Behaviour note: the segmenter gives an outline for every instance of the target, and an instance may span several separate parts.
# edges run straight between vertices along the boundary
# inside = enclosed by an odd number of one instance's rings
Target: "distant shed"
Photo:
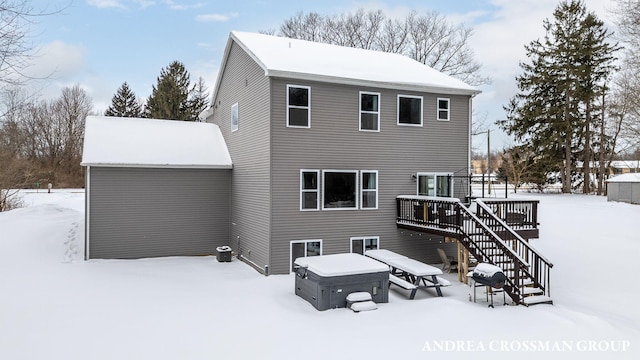
[[[216,247],[229,244],[229,219],[232,162],[224,140],[217,124],[166,120],[89,116],[86,121],[82,164],[86,169],[85,258],[133,258],[214,254]]]
[[[607,180],[607,197],[608,201],[613,201],[624,202],[634,204],[640,204],[640,173],[626,173],[628,174],[618,175]]]

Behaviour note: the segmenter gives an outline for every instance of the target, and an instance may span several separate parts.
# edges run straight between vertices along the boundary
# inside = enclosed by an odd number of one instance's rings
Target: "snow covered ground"
[[[551,276],[554,305],[487,307],[486,301],[468,302],[468,288],[456,282],[453,275],[446,275],[454,285],[443,289],[444,297],[438,298],[433,292],[419,291],[415,300],[408,300],[405,291],[390,291],[390,302],[371,312],[355,313],[342,308],[320,312],[294,294],[293,275],[276,275],[265,277],[235,259],[230,263],[218,263],[214,257],[166,258],[135,260],[83,260],[84,194],[81,190],[55,190],[51,193],[22,192],[27,207],[0,214],[0,359],[334,359],[357,358],[380,359],[470,358],[479,359],[561,359],[578,355],[582,359],[640,359],[640,291],[635,274],[640,251],[640,206],[609,202],[597,196],[520,194],[515,196],[539,199],[540,239],[531,243],[554,263]]]

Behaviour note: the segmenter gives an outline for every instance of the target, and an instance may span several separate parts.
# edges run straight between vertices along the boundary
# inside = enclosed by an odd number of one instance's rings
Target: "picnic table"
[[[440,287],[449,285],[440,279],[438,276],[443,274],[441,269],[404,256],[385,249],[378,249],[365,251],[365,255],[372,258],[387,264],[390,268],[391,276],[397,276],[403,278],[408,282],[417,288],[435,288],[438,296],[443,296]],[[412,293],[412,298],[415,293]]]

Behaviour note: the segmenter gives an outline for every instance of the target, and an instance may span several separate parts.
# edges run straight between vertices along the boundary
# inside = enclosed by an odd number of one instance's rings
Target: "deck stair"
[[[517,221],[524,219],[537,219],[537,214],[532,215],[527,213],[527,209],[537,211],[537,206],[520,202],[516,204],[520,207],[513,207],[513,203],[486,202],[476,198],[472,211],[457,199],[449,198],[418,196],[398,196],[397,201],[397,216],[396,223],[398,227],[455,238],[461,243],[478,262],[490,263],[501,268],[507,277],[507,284],[511,291],[510,295],[515,303],[528,306],[536,304],[552,304],[549,282],[552,263],[543,256],[525,240],[513,226],[508,224],[508,220]],[[505,211],[510,210],[509,206],[518,210]],[[531,234],[533,229],[527,229]],[[532,221],[526,221],[530,225]]]

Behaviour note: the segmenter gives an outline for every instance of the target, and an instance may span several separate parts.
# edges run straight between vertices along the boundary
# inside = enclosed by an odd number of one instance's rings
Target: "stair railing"
[[[513,264],[513,268],[504,269],[507,280],[518,296],[520,289],[522,270],[530,267],[529,263],[517,253],[491,228],[466,207],[456,198],[450,198],[419,196],[405,196],[397,196],[397,222],[399,226],[435,231],[439,233],[449,233],[464,245],[478,261],[496,264],[496,259],[501,259]]]
[[[480,199],[476,199],[478,217],[490,228],[503,239],[502,240],[509,245],[518,256],[526,260],[531,266],[521,270],[534,281],[534,286],[540,288],[546,296],[550,296],[550,270],[553,266],[553,264],[525,240],[510,226],[500,217],[494,212],[492,208],[485,203]]]

